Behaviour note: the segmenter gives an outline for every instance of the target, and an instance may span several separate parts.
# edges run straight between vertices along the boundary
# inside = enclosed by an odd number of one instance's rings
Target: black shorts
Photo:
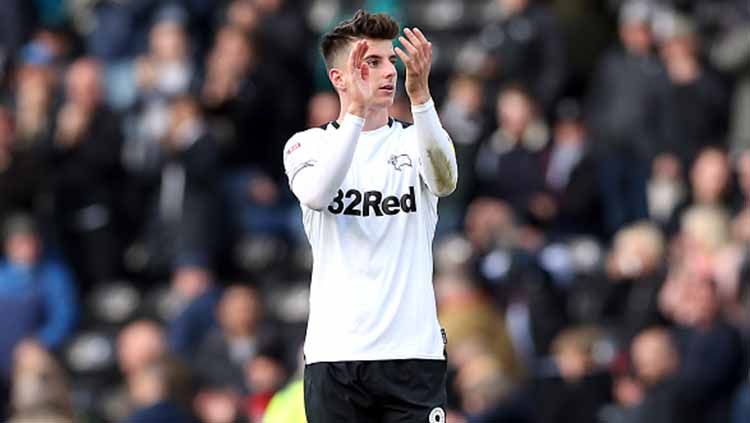
[[[403,360],[332,362],[311,363],[305,367],[304,378],[304,389],[305,409],[308,423],[408,423],[445,423],[446,385],[447,362],[443,360],[432,360],[411,359]]]

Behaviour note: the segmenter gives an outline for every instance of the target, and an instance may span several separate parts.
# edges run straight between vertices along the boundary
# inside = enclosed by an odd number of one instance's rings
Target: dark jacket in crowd
[[[519,13],[508,18],[488,25],[482,31],[482,38],[488,41],[489,53],[495,67],[495,81],[501,85],[512,81],[522,82],[542,105],[544,110],[550,110],[561,91],[567,75],[567,63],[564,37],[554,14],[545,6],[531,2],[529,6]]]
[[[125,423],[152,423],[156,422],[165,423],[194,423],[193,419],[188,413],[175,403],[170,401],[162,401],[150,406],[138,409],[125,420]]]
[[[588,125],[595,141],[592,146],[597,153],[628,156],[644,159],[651,159],[657,154],[666,150],[668,143],[668,120],[666,115],[669,83],[662,65],[652,56],[641,57],[630,54],[621,48],[606,53],[600,63],[591,83],[587,107],[588,113]]]
[[[681,406],[687,412],[686,423],[708,423],[728,421],[733,397],[740,382],[746,376],[739,369],[743,369],[743,348],[739,332],[733,327],[722,321],[717,321],[707,328],[701,329],[685,329],[678,332],[678,343],[681,355],[681,364],[678,376]]]
[[[728,124],[728,95],[723,83],[714,73],[707,69],[703,69],[698,79],[686,84],[671,83],[668,94],[669,106],[666,110],[669,115],[669,120],[667,140],[669,144],[666,149],[680,158],[685,169],[689,168],[692,162],[702,148],[711,145],[723,146]]]

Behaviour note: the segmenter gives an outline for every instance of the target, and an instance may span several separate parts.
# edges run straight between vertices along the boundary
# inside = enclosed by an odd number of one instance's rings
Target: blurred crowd
[[[3,257],[0,266],[0,400],[0,419],[15,422],[105,422],[302,423],[301,346],[305,329],[311,255],[301,224],[301,214],[281,169],[282,147],[292,133],[336,119],[340,110],[317,49],[320,35],[359,8],[390,13],[405,25],[421,27],[435,47],[430,89],[459,156],[459,186],[453,195],[441,200],[435,246],[435,283],[440,321],[448,333],[449,381],[448,423],[748,423],[750,409],[750,2],[739,0],[75,0],[0,1],[0,215]],[[409,101],[401,90],[390,113],[410,121]]]

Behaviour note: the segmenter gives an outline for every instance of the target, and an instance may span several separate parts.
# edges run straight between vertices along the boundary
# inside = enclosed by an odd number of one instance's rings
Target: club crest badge
[[[409,167],[413,167],[411,158],[406,154],[401,154],[399,155],[392,155],[388,161],[388,163],[392,165],[397,171],[401,171],[404,167],[408,166]]]

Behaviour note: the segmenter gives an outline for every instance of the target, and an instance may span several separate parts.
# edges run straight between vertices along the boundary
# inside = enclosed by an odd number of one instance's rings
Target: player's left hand
[[[398,47],[395,47],[395,52],[401,59],[406,67],[406,74],[405,87],[412,104],[416,105],[426,103],[430,98],[429,86],[428,81],[432,58],[432,45],[418,28],[410,29],[405,27],[404,32],[405,36],[400,36],[399,40],[401,44],[406,50],[408,54]]]

